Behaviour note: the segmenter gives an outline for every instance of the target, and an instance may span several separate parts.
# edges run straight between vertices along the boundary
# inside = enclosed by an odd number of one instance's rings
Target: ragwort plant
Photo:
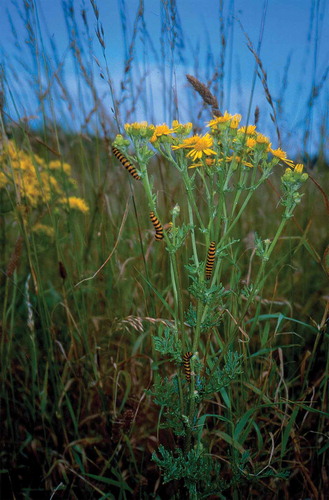
[[[192,498],[204,498],[211,494],[218,493],[241,482],[270,475],[285,477],[285,472],[269,468],[250,475],[250,459],[248,453],[241,453],[233,444],[239,430],[234,428],[230,401],[232,384],[241,377],[248,359],[248,337],[245,320],[248,309],[262,294],[267,278],[272,270],[271,257],[287,223],[301,199],[300,188],[308,177],[301,164],[294,164],[281,149],[273,149],[269,139],[257,131],[254,125],[239,127],[242,116],[216,113],[207,125],[210,130],[203,135],[191,135],[193,123],[182,124],[177,121],[156,126],[144,122],[125,124],[126,137],[118,134],[113,145],[114,153],[136,181],[141,182],[145,192],[158,252],[167,252],[169,259],[168,279],[174,299],[173,306],[169,305],[150,279],[149,284],[166,309],[171,319],[171,326],[160,327],[154,339],[154,348],[161,358],[176,364],[177,373],[170,378],[157,376],[152,393],[155,403],[161,407],[161,426],[171,429],[177,438],[178,446],[174,452],[161,445],[152,457],[163,472],[163,481],[180,480]],[[286,168],[281,178],[281,194],[282,218],[271,238],[255,237],[255,251],[258,258],[258,268],[252,281],[243,286],[238,270],[239,239],[236,234],[237,224],[254,194],[272,174],[281,176],[282,165]],[[231,470],[230,479],[226,480],[221,476],[219,462],[208,452],[202,438],[202,433],[209,415],[203,413],[204,401],[218,391],[227,405],[226,416],[210,415],[223,421],[229,435],[226,439],[231,446],[230,464]],[[149,170],[149,163],[155,152],[164,159],[168,167],[176,170],[182,186],[181,198],[172,205],[170,213],[162,212]],[[182,264],[186,247],[190,259]],[[128,154],[131,144],[135,155]],[[224,279],[230,286],[223,286]]]

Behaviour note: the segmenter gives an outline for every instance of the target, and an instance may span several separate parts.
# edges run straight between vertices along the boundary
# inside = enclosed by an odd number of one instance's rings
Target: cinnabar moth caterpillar
[[[113,153],[116,157],[128,171],[136,180],[140,180],[140,176],[138,175],[136,170],[135,168],[129,161],[116,147],[112,147],[112,151]]]
[[[205,271],[206,277],[206,278],[208,281],[211,277],[213,269],[215,258],[216,248],[216,244],[215,242],[211,242],[208,251]]]
[[[191,380],[191,371],[190,360],[193,355],[193,353],[192,352],[188,352],[183,355],[183,359],[184,369],[186,380],[189,384]]]
[[[161,240],[164,238],[163,229],[161,224],[158,219],[155,215],[153,211],[151,211],[150,214],[150,220],[151,220],[156,232],[155,233],[155,239],[157,240]]]

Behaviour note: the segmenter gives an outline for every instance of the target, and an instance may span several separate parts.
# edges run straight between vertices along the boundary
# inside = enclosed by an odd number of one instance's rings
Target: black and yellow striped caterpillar
[[[215,242],[211,242],[208,251],[206,264],[205,273],[206,279],[208,280],[211,278],[214,264],[215,258],[216,248],[216,244]]]
[[[155,239],[157,240],[161,240],[164,238],[163,229],[163,228],[157,217],[155,215],[153,211],[151,211],[150,214],[150,220],[151,220],[156,232],[155,233]]]
[[[184,371],[185,373],[186,380],[189,384],[191,381],[191,371],[190,360],[193,355],[193,353],[191,352],[186,352],[183,356]]]
[[[129,161],[117,148],[113,146],[112,151],[115,156],[136,180],[140,180],[140,177],[137,172],[135,168]]]

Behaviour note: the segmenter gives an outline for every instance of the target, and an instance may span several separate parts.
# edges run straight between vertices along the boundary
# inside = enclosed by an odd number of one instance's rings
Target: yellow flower
[[[177,120],[173,120],[172,125],[172,126],[174,133],[182,135],[187,135],[191,132],[193,125],[191,122],[185,123],[187,124],[182,124]]]
[[[173,133],[174,131],[174,130],[169,128],[167,124],[163,123],[165,124],[155,126],[152,137],[151,137],[150,141],[151,143],[155,142],[158,138],[164,135],[168,135]]]
[[[207,123],[207,126],[213,128],[217,129],[218,124],[226,123],[226,122],[230,121],[233,117],[233,115],[229,114],[226,110],[223,116],[216,117],[212,120]]]
[[[177,145],[173,145],[172,148],[174,150],[188,148],[193,147],[193,144],[194,146],[196,136],[192,136],[192,137],[184,139],[182,143]]]
[[[256,131],[256,125],[249,125],[246,127],[244,126],[238,129],[238,132],[240,132],[247,135],[255,135]]]
[[[248,148],[253,149],[256,144],[257,143],[255,139],[251,137],[248,137],[246,141],[246,145]]]
[[[298,189],[300,187],[301,183],[306,181],[309,177],[307,173],[303,173],[303,165],[301,164],[297,164],[294,169],[294,165],[292,168],[286,168],[284,173],[282,177],[282,181],[286,184],[286,186],[289,184],[295,188],[294,190]]]
[[[286,152],[279,148],[275,150],[271,148],[270,149],[269,151],[275,156],[282,160],[285,159],[286,159]]]
[[[125,124],[124,127],[127,133],[132,130],[140,130],[148,127],[148,122],[146,121],[141,121],[143,122],[139,122],[129,123]]]
[[[206,134],[202,137],[198,137],[194,144],[193,143],[192,150],[187,153],[187,157],[191,157],[194,161],[201,158],[204,155],[208,156],[214,154],[214,155],[218,154],[213,150],[210,148],[213,144],[213,140],[209,134]]]
[[[278,158],[282,161],[288,165],[293,167],[294,166],[293,161],[286,158],[286,152],[281,149],[282,148],[275,149],[269,148],[269,152],[274,156]]]
[[[83,199],[73,196],[66,198],[61,198],[60,201],[63,205],[69,205],[69,208],[75,210],[81,211],[83,214],[88,213],[89,209],[88,205],[86,203]]]
[[[133,137],[141,137],[148,138],[152,137],[155,127],[151,123],[149,126],[147,121],[143,121],[141,122],[136,122],[129,124],[128,123],[124,125],[125,130],[127,134]]]
[[[230,128],[233,129],[237,129],[238,126],[240,121],[241,121],[242,116],[239,114],[237,114],[233,116],[230,123]]]
[[[304,165],[302,164],[296,164],[294,168],[294,171],[300,173],[302,173],[304,168]]]
[[[6,186],[6,185],[8,182],[8,180],[6,176],[3,172],[0,172],[0,189],[1,189]]]
[[[190,138],[185,139],[182,144],[176,146],[172,146],[172,149],[176,149],[187,148],[191,149],[186,156],[192,158],[193,162],[198,159],[201,159],[203,155],[209,156],[213,154],[216,155],[217,153],[213,150],[211,148],[213,144],[213,140],[209,133],[202,136],[196,135]]]
[[[41,233],[51,238],[54,237],[54,228],[47,225],[41,224],[42,223],[37,223],[32,227],[32,231],[37,233]]]
[[[226,158],[227,161],[241,163],[244,165],[249,167],[251,168],[254,166],[251,163],[241,159],[241,157],[232,155],[232,156]]]
[[[18,152],[15,147],[14,143],[11,141],[9,141],[6,145],[6,151],[9,157],[11,157],[13,159],[17,157],[18,156]]]
[[[270,141],[267,137],[260,133],[257,133],[256,136],[256,142],[259,144],[266,144],[270,146]]]
[[[54,170],[62,170],[68,175],[72,174],[71,173],[71,166],[67,163],[62,163],[61,161],[57,160],[49,162],[49,169]]]
[[[64,184],[74,186],[75,182],[71,175],[71,166],[59,160],[53,160],[48,163],[37,155],[28,153],[17,148],[13,142],[11,141],[5,144],[2,152],[0,152],[0,162],[3,163],[3,172],[0,173],[0,188],[7,184],[14,191],[18,200],[23,199],[25,203],[34,209],[46,204],[50,203],[54,206],[63,204],[64,202],[70,206],[85,213],[89,210],[84,200],[74,197],[68,199],[64,198]],[[33,230],[38,231],[42,227],[37,225]],[[63,179],[63,171],[66,177]],[[47,234],[50,235],[50,229]]]
[[[215,159],[208,157],[206,157],[205,160],[205,164],[209,167],[213,166],[215,163]],[[199,162],[194,164],[193,164],[188,167],[191,168],[195,168],[201,166],[203,166],[203,163]],[[221,161],[223,160],[219,160],[217,161]]]

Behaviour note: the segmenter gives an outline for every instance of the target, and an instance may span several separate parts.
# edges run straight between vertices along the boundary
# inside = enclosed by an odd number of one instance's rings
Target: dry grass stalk
[[[249,37],[243,29],[243,32],[247,40],[247,44],[248,48],[253,55],[255,59],[258,69],[257,75],[258,75],[261,81],[265,94],[266,99],[268,102],[273,112],[270,115],[272,121],[275,127],[277,136],[278,142],[279,147],[281,147],[281,135],[278,124],[277,120],[277,116],[272,97],[268,87],[267,78],[267,73],[265,70],[262,62]]]
[[[19,264],[22,251],[23,237],[19,236],[15,244],[14,250],[11,256],[7,267],[6,274],[9,279],[13,274],[15,270],[18,266]]]
[[[207,86],[199,81],[198,79],[191,75],[187,74],[186,77],[189,82],[195,90],[195,91],[199,93],[205,103],[206,104],[211,106],[212,108],[212,112],[214,116],[222,116],[222,114],[219,108],[218,102],[216,97],[211,93]]]

